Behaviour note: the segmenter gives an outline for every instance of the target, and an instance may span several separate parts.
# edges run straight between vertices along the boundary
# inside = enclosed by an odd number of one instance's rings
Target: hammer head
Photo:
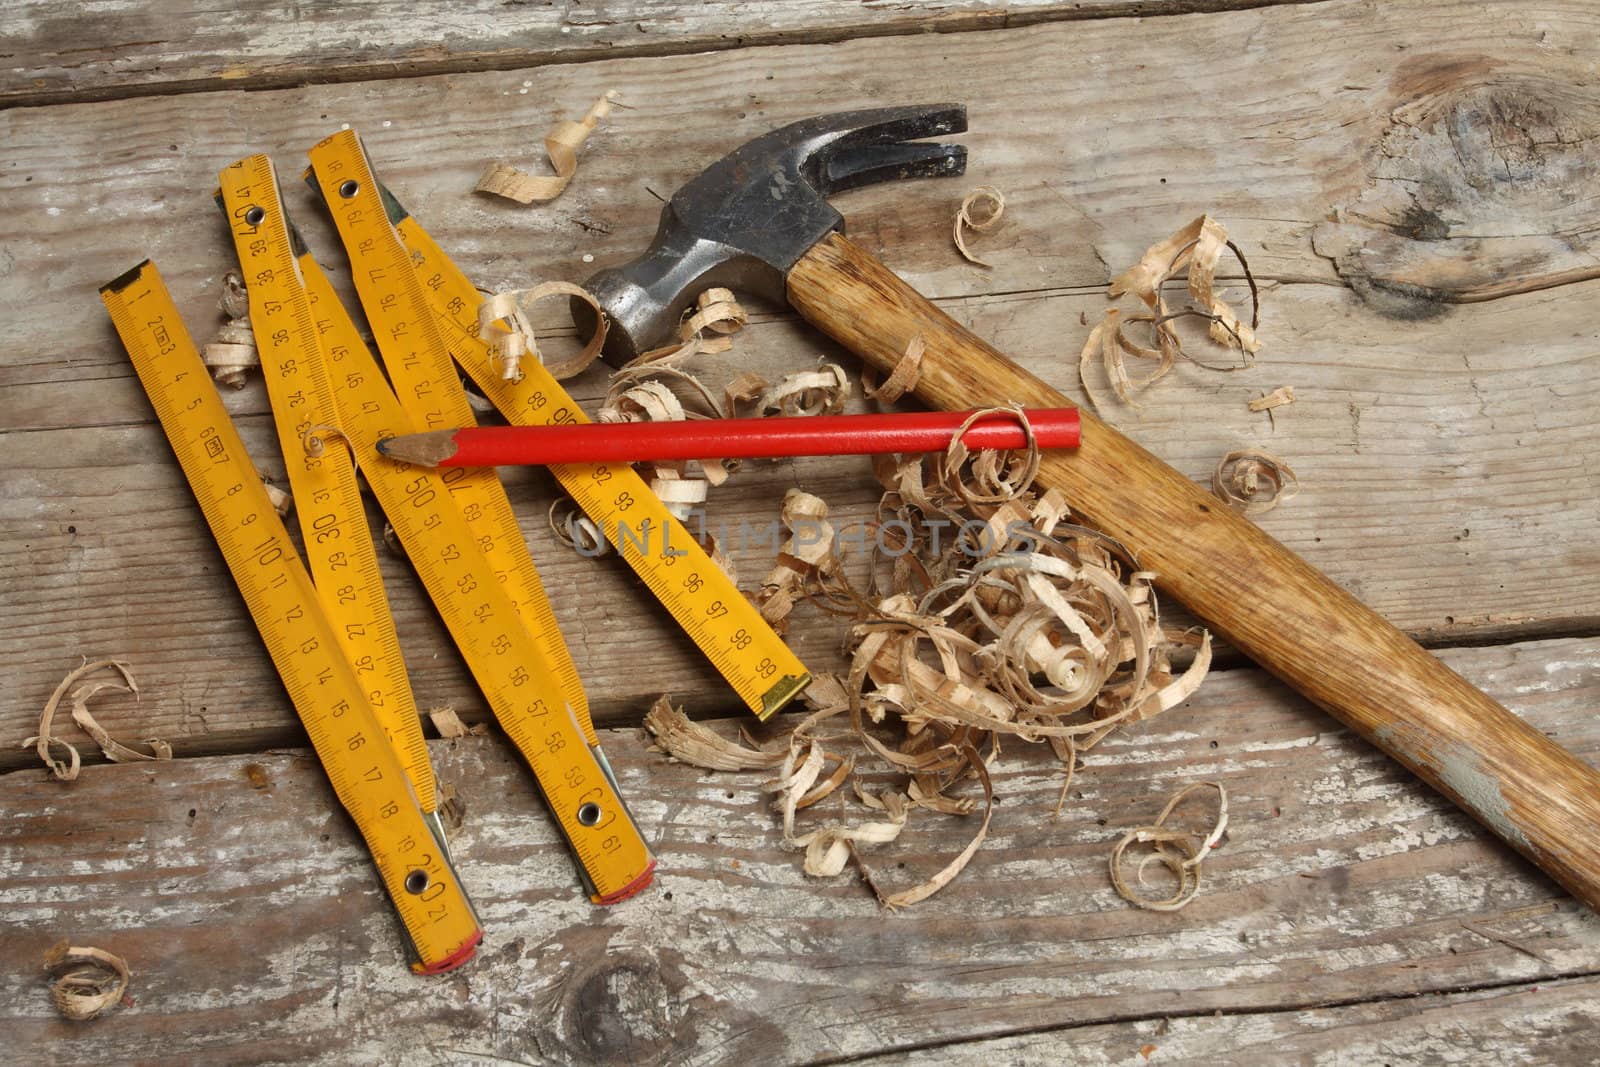
[[[884,181],[918,177],[960,175],[966,168],[965,146],[905,142],[967,130],[965,106],[946,104],[842,112],[798,121],[746,143],[684,185],[664,207],[656,236],[645,253],[622,267],[602,270],[585,284],[611,320],[603,355],[618,364],[670,339],[686,308],[706,287],[723,286],[784,302],[786,273],[813,245],[843,225],[843,217],[824,199],[832,193]],[[576,300],[572,310],[581,330],[593,329],[593,311]]]

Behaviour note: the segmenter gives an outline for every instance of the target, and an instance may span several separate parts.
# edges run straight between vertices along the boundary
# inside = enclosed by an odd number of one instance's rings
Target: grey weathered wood
[[[1074,1049],[1080,1028],[1091,1051],[1127,1034],[1129,1061],[1166,1018],[1176,1053],[1225,1054],[1231,1026],[1244,1039],[1308,1057],[1337,1048],[1346,1021],[1360,1024],[1355,1048],[1379,1047],[1388,1024],[1401,1063],[1429,1052],[1428,1035],[1466,1024],[1507,1059],[1561,1048],[1547,1029],[1592,1030],[1592,1012],[1564,998],[1565,1011],[1541,1015],[1533,993],[1407,1002],[1393,998],[1584,977],[1600,972],[1600,922],[1434,795],[1257,671],[1218,675],[1189,703],[1094,750],[1059,821],[1049,819],[1059,781],[1043,752],[1013,744],[995,770],[1000,803],[989,842],[960,879],[922,906],[884,915],[853,873],[831,882],[806,881],[780,839],[756,775],[702,773],[646,752],[636,731],[607,731],[604,742],[662,866],[654,889],[610,910],[587,905],[526,776],[497,736],[435,745],[442,778],[461,790],[466,819],[452,846],[488,932],[481,959],[457,974],[425,981],[405,972],[397,929],[358,844],[307,753],[275,753],[90,769],[71,787],[29,771],[0,778],[0,958],[0,1039],[13,1047],[45,1047],[62,1064],[118,1058],[174,1061],[461,1061],[474,1055],[526,1062],[621,1063],[822,1062],[1043,1030],[1059,1033],[975,1048],[1007,1061],[1011,1051]],[[1206,888],[1185,912],[1169,915],[1131,910],[1110,891],[1103,865],[1111,841],[1153,815],[1183,782],[1223,780],[1231,793],[1230,835],[1206,862]],[[1570,640],[1446,652],[1450,664],[1591,760],[1600,755],[1600,641]],[[123,953],[134,968],[133,1005],[90,1027],[55,1019],[36,970],[39,954],[61,936]],[[898,844],[866,854],[880,876],[896,886],[928,874],[965,843],[973,821],[924,815]],[[805,826],[832,814],[832,802],[802,816]],[[1521,952],[1464,924],[1516,941]]]
[[[1214,376],[1186,367],[1148,396],[1144,411],[1111,413],[1125,430],[1197,479],[1228,449],[1253,442],[1285,456],[1306,482],[1301,496],[1261,522],[1399,624],[1435,642],[1592,629],[1600,490],[1593,466],[1592,281],[1461,307],[1418,322],[1352,295],[1309,238],[1319,219],[1376,184],[1368,159],[1391,141],[1390,109],[1422,90],[1444,101],[1460,90],[1432,55],[1493,52],[1527,94],[1580,80],[1591,26],[1569,7],[1532,26],[1525,12],[1478,18],[1450,5],[1326,5],[1122,24],[1083,23],[961,35],[735,51],[716,57],[648,58],[496,74],[8,111],[0,116],[9,156],[0,173],[0,385],[8,462],[0,480],[6,583],[0,627],[14,678],[0,711],[7,736],[25,737],[44,697],[81,652],[129,654],[151,692],[136,722],[191,752],[228,750],[295,736],[276,687],[93,290],[147,253],[164,267],[193,330],[204,339],[215,325],[214,288],[231,255],[206,195],[221,164],[263,148],[292,176],[305,146],[344,120],[362,130],[385,177],[477,280],[490,287],[585,274],[637,251],[654,225],[655,199],[740,139],[813,111],[928,97],[928,71],[942,69],[974,106],[970,180],[867,190],[840,199],[856,235],[977,330],[1058,384],[1075,391],[1074,359],[1107,275],[1202,208],[1226,220],[1267,282],[1262,366],[1246,375]],[[621,567],[573,559],[544,533],[548,480],[519,471],[513,491],[598,712],[613,723],[636,716],[656,690],[669,687],[701,708],[726,706],[725,689]],[[524,210],[468,194],[484,158],[529,147],[557,114],[570,114],[611,84],[646,106],[619,114],[590,141],[578,180],[555,205]],[[864,514],[874,496],[862,462],[754,465],[712,503],[714,517],[769,519],[790,484],[821,491],[846,514]],[[404,575],[394,590],[424,703],[456,702],[471,718],[480,705]],[[1007,224],[980,240],[993,272],[963,264],[948,243],[948,220],[959,192],[983,180],[999,183],[1012,197]],[[741,341],[735,363],[775,374],[836,352],[785,317],[766,315]],[[1204,69],[1231,87],[1198,113],[1188,97],[1109,73],[1143,64],[1147,70]],[[803,655],[822,668],[836,662],[837,625],[801,620],[794,637]],[[1291,383],[1303,398],[1271,424],[1243,410],[1246,398]],[[230,399],[253,442],[267,442],[259,383]],[[298,187],[290,194],[313,241],[334,262],[336,245]],[[763,551],[742,554],[746,584],[766,571]],[[597,371],[574,386],[589,401],[603,388]],[[1099,58],[1074,65],[1049,60],[1066,53]]]
[[[1428,994],[1345,1006],[1276,1013],[1165,1018],[1079,1027],[937,1048],[936,1055],[948,1067],[978,1067],[1001,1062],[1016,1067],[1046,1067],[1069,1062],[1076,1065],[1163,1063],[1256,1064],[1260,1062],[1333,1065],[1362,1063],[1464,1065],[1491,1063],[1532,1063],[1576,1067],[1593,1063],[1593,1036],[1600,1031],[1600,981],[1589,977],[1454,994]],[[925,1053],[899,1053],[853,1061],[877,1067],[924,1062]]]
[[[408,5],[403,14],[373,0],[327,9],[293,10],[257,1],[222,10],[192,3],[150,5],[133,0],[97,8],[94,35],[86,39],[83,22],[44,0],[19,0],[8,5],[7,24],[0,33],[0,106],[27,106],[160,93],[203,91],[223,85],[245,88],[412,77],[428,73],[512,69],[620,57],[712,52],[754,46],[924,33],[949,33],[1040,22],[1226,10],[1303,0],[960,0],[870,5],[843,0],[791,0],[758,6],[733,0],[592,0],[573,3],[433,3]]]

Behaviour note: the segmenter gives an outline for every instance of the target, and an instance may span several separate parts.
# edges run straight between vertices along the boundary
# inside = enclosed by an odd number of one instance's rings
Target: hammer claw
[[[967,151],[964,145],[929,143],[909,143],[842,148],[830,154],[822,167],[817,183],[824,196],[881,182],[926,177],[956,176],[965,172]]]

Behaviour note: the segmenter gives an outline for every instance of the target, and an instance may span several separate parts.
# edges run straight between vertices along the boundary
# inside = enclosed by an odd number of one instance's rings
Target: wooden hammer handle
[[[1080,449],[1045,454],[1037,482],[1063,491],[1075,512],[1134,552],[1141,567],[1156,572],[1158,585],[1245,653],[1430,783],[1596,911],[1600,909],[1600,774],[1481,692],[1324,575],[1180,473],[1087,412],[1083,412]],[[915,393],[935,408],[964,409],[1014,402],[1037,407],[1065,407],[1072,402],[952,320],[866,251],[836,233],[812,248],[788,273],[788,300],[803,316],[882,372],[889,373],[917,334],[926,342]]]

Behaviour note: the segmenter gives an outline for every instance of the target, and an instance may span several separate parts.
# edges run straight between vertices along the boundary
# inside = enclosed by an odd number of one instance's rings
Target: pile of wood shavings
[[[685,762],[714,769],[777,767],[774,802],[787,843],[804,849],[806,874],[832,877],[853,862],[883,904],[892,908],[919,902],[949,883],[978,852],[994,814],[989,772],[1006,738],[1047,746],[1063,766],[1063,803],[1078,759],[1116,728],[1169,710],[1194,692],[1210,666],[1209,634],[1163,628],[1148,574],[1106,536],[1069,522],[1066,502],[1058,491],[1034,492],[1037,452],[969,454],[958,438],[944,455],[883,458],[875,467],[885,490],[874,519],[859,525],[866,559],[850,560],[851,529],[834,529],[824,500],[794,489],[787,495],[782,516],[792,534],[757,597],[767,618],[781,629],[793,607],[805,601],[850,620],[848,677],[819,676],[805,696],[812,709],[772,751],[729,742],[690,722],[663,697],[645,721],[661,750]],[[969,845],[928,880],[892,891],[869,869],[863,851],[898,839],[918,809],[966,817],[979,805],[979,792],[985,813]],[[865,819],[828,821],[802,833],[797,814],[839,792],[849,782]],[[857,772],[888,769],[898,778],[893,786],[873,790]],[[1178,673],[1172,663],[1179,649],[1194,649],[1191,666]]]

